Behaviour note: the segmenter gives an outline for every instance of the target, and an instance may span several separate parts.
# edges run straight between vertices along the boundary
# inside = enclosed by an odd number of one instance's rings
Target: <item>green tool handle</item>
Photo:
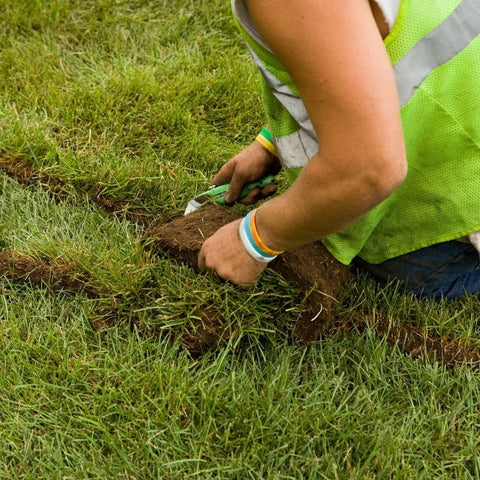
[[[249,192],[255,188],[263,188],[268,185],[272,184],[276,184],[275,176],[271,175],[267,175],[258,181],[254,182],[247,183],[242,190],[238,198],[238,199],[243,199]],[[225,205],[224,195],[228,188],[230,184],[225,184],[220,186],[212,188],[204,193],[207,195],[214,201],[222,205]]]

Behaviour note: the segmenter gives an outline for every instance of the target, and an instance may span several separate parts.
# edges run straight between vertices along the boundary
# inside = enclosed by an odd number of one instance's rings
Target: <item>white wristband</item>
[[[264,263],[268,263],[275,259],[278,256],[270,256],[266,257],[257,252],[251,243],[247,235],[245,228],[245,218],[243,218],[239,226],[239,235],[242,243],[245,249],[250,256],[255,260]]]

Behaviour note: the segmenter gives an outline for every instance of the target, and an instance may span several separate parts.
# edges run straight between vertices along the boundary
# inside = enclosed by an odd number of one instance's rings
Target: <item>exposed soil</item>
[[[291,334],[292,340],[296,343],[305,344],[316,340],[326,324],[330,323],[332,306],[350,276],[350,270],[333,258],[321,243],[314,243],[286,253],[280,256],[268,266],[279,273],[291,283],[299,292],[301,296],[307,296],[303,313],[296,323],[296,327]],[[220,227],[234,220],[238,217],[230,211],[216,204],[210,204],[189,215],[180,217],[151,229],[147,232],[148,244],[157,251],[165,252],[193,268],[197,268],[197,260],[203,241],[214,233]]]
[[[182,344],[193,357],[197,358],[212,350],[212,346],[217,346],[227,342],[230,337],[230,332],[227,327],[225,319],[216,311],[212,309],[197,310],[197,315],[201,319],[194,331],[182,336]]]
[[[81,293],[89,297],[97,297],[97,292],[87,284],[88,280],[85,274],[79,271],[75,264],[59,264],[51,262],[42,262],[29,256],[17,255],[9,250],[0,252],[0,276],[5,277],[17,282],[28,282],[34,285],[39,286],[47,285],[56,290],[63,290],[75,293]]]
[[[55,197],[59,199],[65,199],[71,186],[57,176],[50,173],[46,170],[36,166],[23,155],[11,156],[0,153],[0,171],[12,178],[22,185],[31,186],[40,186]],[[120,201],[102,192],[100,186],[88,194],[90,200],[107,213],[112,214],[120,218],[125,218],[144,227],[148,226],[151,220],[144,210],[133,206],[127,201]]]
[[[422,329],[414,326],[407,322],[397,323],[390,326],[387,321],[378,322],[374,327],[378,335],[382,337],[386,337],[388,344],[393,347],[397,344],[400,350],[411,355],[415,358],[427,356],[430,360],[449,365],[460,364],[465,362],[477,370],[480,365],[480,354],[477,349],[471,348],[458,340],[447,337],[437,337],[427,336]]]
[[[113,215],[119,218],[124,218],[145,228],[148,228],[152,220],[148,213],[144,209],[133,206],[129,201],[119,201],[113,197],[100,192],[98,187],[94,191],[89,194],[89,199],[105,212]]]
[[[465,363],[475,370],[480,369],[480,352],[478,348],[471,347],[466,343],[450,337],[429,336],[423,329],[401,319],[393,321],[386,315],[378,312],[374,315],[365,312],[357,311],[348,319],[337,319],[330,325],[325,333],[327,335],[334,335],[340,331],[355,332],[363,332],[367,327],[371,329],[381,338],[385,338],[388,345],[392,348],[396,346],[404,353],[410,355],[414,358],[426,357],[432,361],[451,366]]]
[[[57,196],[63,196],[66,192],[66,187],[62,180],[35,166],[23,156],[19,155],[14,157],[3,154],[0,154],[0,171],[12,178],[22,185],[40,185],[49,192]]]

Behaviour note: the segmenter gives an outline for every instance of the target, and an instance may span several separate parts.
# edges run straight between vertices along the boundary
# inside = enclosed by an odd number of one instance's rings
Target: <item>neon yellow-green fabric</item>
[[[409,170],[406,180],[396,192],[352,226],[321,241],[340,262],[347,264],[357,255],[371,263],[380,263],[390,258],[437,243],[461,237],[480,229],[480,37],[478,37],[446,63],[433,69],[405,105],[401,106],[401,117],[407,151]],[[444,22],[460,4],[462,0],[402,0],[399,15],[392,31],[384,42],[393,66],[402,59],[418,42]],[[299,126],[273,94],[267,82],[263,78],[262,89],[268,123],[274,139],[282,139],[299,130]],[[297,94],[293,82],[274,56],[259,44],[239,25],[248,44],[270,72]],[[293,181],[299,168],[287,170],[287,174]]]

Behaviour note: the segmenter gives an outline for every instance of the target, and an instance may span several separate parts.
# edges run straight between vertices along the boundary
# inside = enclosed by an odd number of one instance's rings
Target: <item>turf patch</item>
[[[59,176],[37,166],[23,154],[9,155],[0,153],[0,172],[2,172],[22,185],[31,186],[39,186],[44,190],[52,194],[55,198],[66,200],[68,193],[73,187]],[[105,194],[100,185],[95,185],[91,190],[87,192],[89,199],[94,203],[103,211],[122,219],[124,218],[146,228],[151,220],[146,211],[134,206],[126,200],[119,200],[110,195]]]
[[[8,278],[13,281],[18,282],[28,282],[33,285],[38,286],[48,286],[54,290],[64,290],[72,293],[85,295],[90,298],[95,298],[98,294],[94,288],[88,285],[89,280],[85,273],[80,271],[75,263],[64,264],[36,259],[26,255],[18,255],[9,250],[5,250],[0,253],[0,276]]]
[[[337,300],[351,276],[350,269],[336,261],[320,243],[316,242],[286,253],[270,264],[270,268],[285,278],[298,292],[303,301],[301,313],[295,322],[293,329],[287,333],[292,343],[304,345],[318,340],[321,334],[331,336],[342,331],[361,333],[368,327],[380,338],[385,338],[390,347],[396,346],[402,351],[415,357],[422,357],[448,365],[466,363],[475,370],[480,364],[480,351],[454,338],[428,335],[425,331],[409,322],[393,322],[385,315],[373,315],[369,312],[357,310],[347,318],[338,318],[332,313]],[[93,187],[88,196],[102,211],[119,218],[127,219],[145,228],[147,232],[142,240],[146,247],[157,254],[164,254],[195,269],[199,252],[204,240],[222,226],[238,218],[232,211],[214,204],[208,205],[188,216],[176,216],[166,220],[162,218],[152,219],[146,211],[104,193],[99,185]],[[0,253],[0,275],[16,282],[28,282],[36,286],[48,285],[53,291],[61,290],[95,299],[100,297],[87,275],[73,263],[63,264],[52,261],[45,261],[6,250]],[[40,187],[61,201],[66,200],[72,187],[60,177],[35,165],[24,155],[12,155],[0,154],[0,170],[23,185]],[[180,334],[183,346],[196,358],[228,341],[230,334],[227,321],[216,310],[206,308],[197,311],[196,315],[200,320],[194,331],[185,331]],[[119,313],[115,306],[107,307],[103,301],[99,313],[102,320],[93,322],[98,329],[114,325]]]
[[[331,322],[332,305],[350,277],[350,269],[336,261],[321,244],[317,242],[286,253],[279,257],[271,263],[270,267],[289,281],[293,287],[297,289],[302,297],[307,297],[303,313],[297,320],[296,325],[291,335],[292,341],[301,344],[309,343],[316,340],[326,324]],[[210,236],[222,226],[238,218],[234,213],[215,204],[211,204],[187,216],[182,216],[149,230],[147,234],[148,238],[147,244],[158,252],[166,252],[181,261],[193,268],[197,268],[197,258],[204,240]]]

